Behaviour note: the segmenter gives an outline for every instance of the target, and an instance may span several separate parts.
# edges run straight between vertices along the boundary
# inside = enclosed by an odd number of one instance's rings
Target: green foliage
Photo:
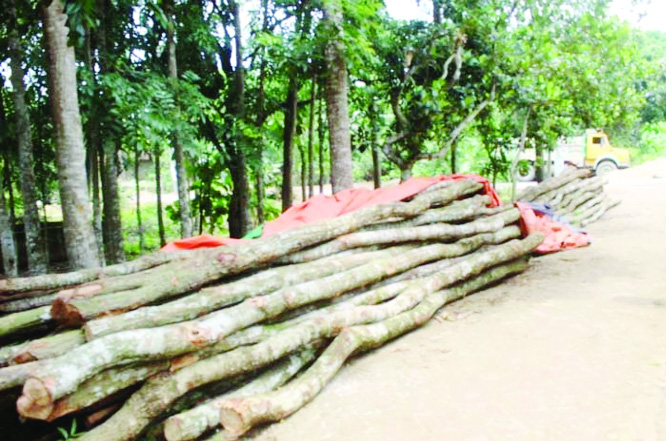
[[[632,157],[632,162],[638,164],[661,157],[666,156],[666,121],[658,121],[660,122],[650,123],[643,127],[641,134],[640,141]]]
[[[285,100],[291,78],[297,79],[299,102],[296,147],[306,146],[311,74],[317,73],[317,108],[325,101],[323,51],[334,37],[342,41],[350,79],[350,110],[355,180],[372,180],[372,148],[382,148],[382,176],[385,183],[411,170],[415,176],[451,173],[453,148],[457,172],[483,174],[495,180],[509,179],[508,168],[515,155],[524,119],[528,111],[527,143],[545,155],[561,136],[592,127],[604,128],[614,140],[624,139],[635,147],[639,162],[664,154],[666,109],[666,32],[638,32],[606,14],[607,0],[441,0],[441,21],[406,21],[388,16],[381,0],[340,0],[344,19],[339,27],[325,25],[321,3],[302,0],[240,2],[252,19],[243,25],[244,61],[242,66],[244,101],[239,108],[238,68],[234,56],[234,17],[226,2],[184,0],[175,2],[172,17],[175,23],[179,79],[167,78],[166,29],[170,20],[161,2],[128,0],[105,1],[103,10],[92,0],[66,0],[70,37],[81,63],[78,71],[79,97],[85,133],[98,124],[104,138],[112,138],[131,159],[138,151],[161,156],[167,205],[166,229],[169,240],[178,237],[178,204],[174,204],[170,168],[171,142],[176,134],[186,150],[192,209],[201,231],[226,234],[233,185],[230,172],[235,154],[243,152],[249,175],[261,174],[266,188],[263,208],[267,220],[279,215]],[[22,37],[37,179],[43,200],[57,202],[57,172],[42,33],[36,2],[17,2],[16,27]],[[21,208],[11,92],[6,80],[2,87],[3,118],[0,122],[0,144],[6,153],[16,208]],[[138,232],[133,205],[134,184],[122,178],[121,199],[127,252],[138,254]],[[159,247],[154,199],[142,201],[143,226],[148,250]],[[0,10],[0,53],[6,53],[6,38],[13,25]],[[154,193],[154,172],[144,167],[141,185],[145,193]],[[325,132],[320,141],[326,144],[326,122],[317,120],[315,130]],[[295,154],[295,182],[300,180],[300,155]],[[328,175],[330,160],[327,150],[321,159]]]
[[[83,434],[83,432],[77,432],[77,422],[75,418],[73,418],[69,430],[67,430],[61,427],[57,428],[59,432],[62,437],[59,441],[68,441],[73,440],[77,438]]]

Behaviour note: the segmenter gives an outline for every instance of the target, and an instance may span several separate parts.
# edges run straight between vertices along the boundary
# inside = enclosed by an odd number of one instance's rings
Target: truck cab
[[[597,175],[603,175],[619,168],[625,168],[629,166],[630,156],[628,149],[615,147],[611,145],[607,134],[598,129],[587,129],[584,135],[562,138],[549,156],[551,176],[557,175],[567,166],[583,167],[593,169]],[[535,149],[528,149],[520,155],[520,165],[518,169],[518,178],[521,182],[534,180],[536,157]]]
[[[629,149],[613,147],[610,143],[607,134],[598,130],[588,130],[586,133],[586,144],[584,166],[589,168],[593,168],[598,175],[602,175],[617,169],[629,167],[630,158]]]

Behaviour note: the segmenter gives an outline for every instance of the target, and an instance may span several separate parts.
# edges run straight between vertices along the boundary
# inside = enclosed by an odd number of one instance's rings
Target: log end
[[[181,428],[181,419],[177,417],[170,417],[165,420],[164,423],[163,435],[167,441],[176,441],[183,440],[183,434]]]
[[[242,403],[242,400],[235,400],[231,399],[223,404],[220,409],[220,423],[226,432],[233,436],[240,436],[247,432],[252,426],[246,422],[244,416],[244,412],[238,408],[238,404]]]
[[[80,327],[84,322],[82,315],[76,306],[62,298],[59,297],[55,299],[51,308],[51,317],[60,324],[69,327]]]
[[[42,380],[35,378],[29,378],[24,385],[22,394],[17,401],[17,410],[20,415],[27,418],[42,420],[47,420],[51,414],[54,408],[54,403],[46,385]]]

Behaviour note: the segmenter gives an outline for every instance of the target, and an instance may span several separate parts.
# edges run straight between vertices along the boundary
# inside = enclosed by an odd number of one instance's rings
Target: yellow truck
[[[583,135],[565,138],[560,140],[551,155],[551,175],[557,175],[567,166],[583,167],[593,169],[597,175],[603,175],[619,168],[627,168],[630,164],[630,154],[628,149],[611,146],[607,133],[597,129],[587,129]],[[518,168],[518,180],[523,181],[530,181],[534,179],[535,173],[536,154],[534,149],[528,149],[520,155],[520,164]]]

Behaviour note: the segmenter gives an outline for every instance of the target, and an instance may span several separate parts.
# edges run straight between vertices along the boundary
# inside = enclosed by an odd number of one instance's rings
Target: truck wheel
[[[536,171],[533,161],[521,161],[517,168],[516,172],[518,181],[523,182],[528,182],[533,181],[535,177]]]
[[[597,166],[595,170],[596,174],[596,175],[601,176],[605,175],[614,171],[618,169],[618,166],[613,161],[609,160],[602,160]]]

